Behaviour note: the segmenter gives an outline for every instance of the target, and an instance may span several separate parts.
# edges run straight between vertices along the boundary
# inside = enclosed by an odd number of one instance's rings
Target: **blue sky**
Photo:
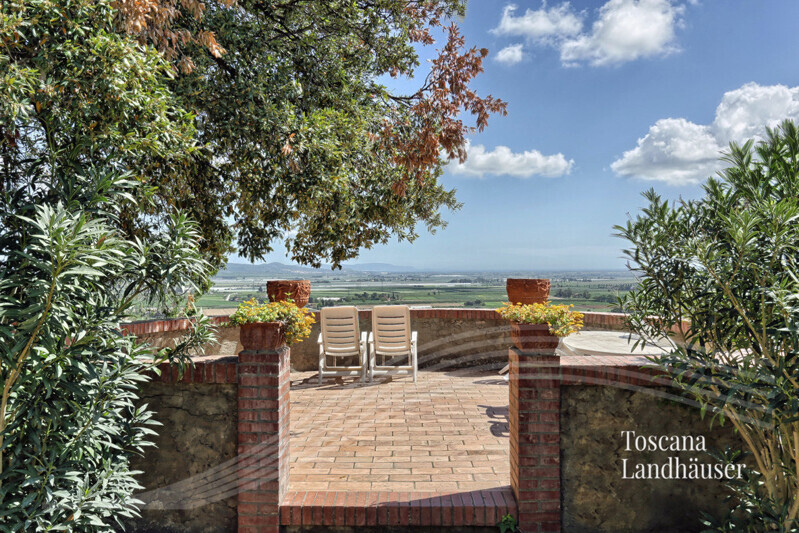
[[[701,195],[701,182],[718,168],[717,155],[728,143],[762,135],[764,127],[788,118],[799,119],[798,1],[709,1],[629,0],[554,2],[507,2],[471,0],[461,27],[469,44],[490,49],[484,72],[473,85],[481,95],[491,94],[508,102],[508,117],[493,117],[485,131],[470,137],[469,160],[462,166],[450,165],[441,181],[457,190],[463,209],[444,215],[450,226],[432,235],[423,232],[413,244],[395,242],[363,251],[357,262],[387,262],[425,269],[470,270],[623,269],[623,241],[613,236],[612,225],[623,223],[642,206],[641,191],[653,187],[667,198],[692,198]],[[267,260],[287,262],[282,252],[275,252]]]

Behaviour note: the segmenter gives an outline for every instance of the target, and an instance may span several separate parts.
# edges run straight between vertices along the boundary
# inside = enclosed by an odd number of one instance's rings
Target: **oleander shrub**
[[[799,505],[799,303],[799,133],[794,123],[787,121],[761,141],[732,146],[723,158],[730,166],[704,184],[704,196],[697,200],[667,203],[652,190],[644,194],[650,204],[637,216],[616,229],[630,244],[627,254],[631,267],[640,277],[640,284],[621,301],[632,326],[644,341],[671,337],[674,349],[653,361],[673,378],[673,382],[701,405],[701,415],[710,414],[712,420],[731,423],[745,445],[742,450],[728,449],[719,454],[719,461],[746,461],[745,477],[729,482],[732,496],[729,516],[703,519],[712,531],[798,531]]]
[[[127,198],[131,184],[112,175],[92,174],[59,180],[50,192],[58,200],[51,203],[29,202],[23,191],[6,191],[0,202],[0,371],[3,386],[0,407],[0,531],[115,531],[121,519],[135,515],[137,501],[130,495],[139,487],[130,468],[129,455],[142,452],[153,432],[150,410],[138,404],[137,388],[159,361],[171,360],[184,369],[191,351],[210,339],[207,319],[197,319],[196,328],[173,349],[156,352],[121,332],[121,323],[128,318],[132,302],[139,297],[158,302],[185,290],[208,273],[208,264],[197,255],[197,228],[183,216],[174,216],[157,239],[146,244],[119,238],[112,219]]]

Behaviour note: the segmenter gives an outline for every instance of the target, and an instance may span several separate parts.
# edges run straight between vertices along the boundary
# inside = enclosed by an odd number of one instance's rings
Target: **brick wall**
[[[564,387],[570,385],[615,386],[652,386],[652,374],[639,369],[648,362],[643,358],[623,356],[616,357],[576,356],[562,358],[557,356],[526,352],[511,347],[508,354],[509,364],[509,410],[511,486],[517,501],[519,522],[524,532],[587,531],[579,528],[573,529],[563,523],[561,504],[563,494],[574,494],[582,480],[571,479],[569,487],[563,484],[561,459],[562,449],[561,404]],[[590,411],[597,406],[584,406]]]
[[[657,530],[692,531],[691,527],[670,509],[687,501],[719,501],[718,487],[702,488],[703,500],[696,488],[670,489],[626,486],[626,493],[616,484],[618,451],[612,446],[619,430],[641,428],[668,430],[656,424],[668,411],[670,423],[699,432],[705,426],[693,409],[664,411],[655,392],[669,386],[668,380],[656,379],[653,372],[640,370],[648,362],[643,358],[627,356],[582,356],[558,357],[510,351],[502,335],[491,341],[495,350],[503,349],[510,364],[509,406],[511,482],[520,524],[524,532],[571,531],[626,531],[630,533]],[[211,384],[236,387],[236,418],[235,499],[238,532],[279,532],[279,512],[288,487],[290,352],[286,350],[242,352],[238,357],[213,356],[201,358],[195,367],[179,380],[176,371],[162,364],[163,374],[155,380],[162,385],[173,384],[177,387]],[[491,310],[436,310],[414,310],[411,317],[419,326],[427,321],[450,322],[449,329],[500,320]],[[141,335],[177,334],[189,324],[178,321],[130,324],[127,331]],[[620,315],[594,313],[586,315],[586,326],[595,329],[618,329],[624,326]],[[207,531],[188,519],[179,531]],[[678,490],[681,498],[667,498],[670,490]],[[362,311],[360,320],[367,321],[371,314]],[[626,494],[622,500],[607,494]],[[148,463],[144,468],[158,468]]]
[[[140,403],[146,403],[154,413],[154,419],[163,425],[151,428],[159,433],[151,438],[156,446],[145,448],[145,455],[132,457],[131,468],[143,472],[136,478],[144,488],[135,495],[144,502],[141,517],[127,522],[123,531],[149,533],[219,533],[235,531],[237,526],[237,498],[228,481],[236,473],[237,409],[237,357],[207,357],[200,360],[179,379],[177,371],[166,364],[160,365],[161,375],[152,374],[152,380],[139,386]]]
[[[411,318],[428,319],[436,318],[440,319],[463,320],[501,320],[500,316],[493,309],[479,308],[470,309],[454,308],[434,308],[432,309],[411,309]],[[191,319],[162,319],[158,320],[147,320],[128,323],[124,327],[125,332],[136,335],[150,334],[185,330],[189,328]],[[624,314],[620,313],[590,312],[584,312],[584,325],[589,329],[624,329]],[[368,320],[372,317],[370,309],[359,310],[359,319]],[[228,321],[228,316],[215,316],[210,318],[213,323],[220,324]]]
[[[140,494],[146,505],[143,518],[127,524],[126,531],[210,533],[236,531],[243,533],[279,533],[279,507],[288,489],[289,461],[289,427],[290,349],[283,348],[278,350],[242,351],[237,357],[221,356],[202,357],[182,376],[167,364],[159,365],[160,375],[152,374],[153,381],[143,386],[142,397],[157,395],[156,409],[174,402],[189,415],[177,420],[174,416],[165,418],[158,438],[165,446],[139,460],[136,466],[145,472],[143,480],[146,489]],[[213,442],[220,450],[232,446],[232,451],[218,454],[202,454],[203,445],[200,439],[186,439],[187,434],[195,437],[198,429],[205,433],[214,433],[217,428],[208,413],[198,405],[218,402],[217,409],[230,411],[226,418],[232,427],[223,436],[224,442]],[[191,394],[183,392],[189,387]]]
[[[520,526],[524,532],[562,531],[572,533],[641,533],[654,531],[695,532],[703,530],[698,520],[703,511],[722,517],[726,508],[724,500],[729,494],[720,480],[634,480],[622,478],[622,459],[655,464],[664,463],[673,452],[630,453],[623,448],[621,431],[634,431],[640,435],[675,435],[704,436],[710,448],[741,447],[741,443],[729,426],[710,428],[708,421],[700,418],[698,408],[683,401],[678,391],[658,371],[641,368],[649,362],[643,357],[621,356],[582,356],[556,357],[521,352],[512,347],[509,352],[510,369],[509,402],[511,482],[517,501]],[[713,462],[709,455],[698,452],[684,455],[683,461],[695,456],[699,462]]]
[[[622,460],[626,459],[631,463],[662,464],[675,455],[687,463],[692,457],[703,463],[713,462],[707,454],[700,452],[626,451],[621,432],[633,430],[640,435],[704,435],[709,448],[723,449],[726,445],[741,447],[728,422],[723,428],[716,423],[711,430],[708,418],[702,421],[696,407],[673,401],[674,390],[668,386],[648,387],[625,385],[607,386],[573,383],[561,388],[560,438],[561,442],[562,526],[564,532],[618,533],[673,532],[698,532],[705,529],[697,522],[703,511],[721,517],[727,508],[724,500],[728,493],[720,480],[668,479],[622,479]]]
[[[127,522],[123,531],[134,533],[178,532],[219,533],[235,531],[237,523],[237,503],[235,493],[224,489],[225,470],[235,473],[237,419],[236,404],[236,385],[228,383],[163,383],[157,381],[143,384],[140,391],[141,403],[146,403],[155,414],[154,418],[163,425],[153,428],[159,434],[151,437],[155,446],[146,448],[143,456],[134,455],[131,459],[131,469],[143,472],[135,477],[145,489],[135,495],[146,504],[141,512],[141,517]]]

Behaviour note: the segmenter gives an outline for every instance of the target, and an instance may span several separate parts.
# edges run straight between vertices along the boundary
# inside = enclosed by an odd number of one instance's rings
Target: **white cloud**
[[[799,121],[799,87],[790,88],[783,85],[761,86],[755,83],[749,83],[735,90],[725,93],[717,108],[714,121],[708,125],[699,125],[682,118],[671,118],[658,120],[644,137],[638,140],[637,146],[612,163],[611,168],[620,175],[665,182],[671,185],[682,185],[699,183],[722,168],[725,164],[719,160],[720,152],[726,149],[730,142],[740,143],[751,138],[764,138],[766,127],[774,127],[787,118]]]
[[[638,140],[637,147],[625,153],[610,166],[619,175],[634,176],[647,180],[664,181],[674,185],[682,185],[694,183],[714,173],[717,168],[717,162],[721,148],[707,126],[698,125],[684,119],[660,119],[652,126],[646,136]]]
[[[467,148],[468,157],[465,163],[452,162],[448,167],[453,174],[460,174],[472,177],[482,178],[488,175],[506,175],[521,178],[529,178],[536,175],[547,177],[559,177],[569,173],[575,161],[566,159],[562,153],[551,155],[544,155],[536,150],[524,151],[520,153],[513,153],[509,147],[499,145],[492,151],[487,151],[483,145],[474,145]]]
[[[500,62],[507,65],[512,65],[520,62],[523,58],[523,44],[517,44],[515,45],[507,46],[498,52],[495,57],[496,61]]]
[[[562,63],[568,67],[587,63],[593,66],[613,65],[644,58],[668,54],[677,50],[675,42],[675,28],[680,24],[685,8],[669,0],[609,0],[599,10],[598,18],[593,22],[590,32],[583,32],[584,13],[574,13],[568,1],[549,9],[545,2],[539,10],[526,10],[523,15],[515,16],[516,6],[510,5],[505,8],[499,26],[492,31],[496,34],[522,36],[536,44],[553,46],[559,50]]]
[[[749,83],[736,90],[725,93],[716,111],[716,116],[712,126],[714,134],[725,147],[732,141],[740,142],[748,138],[757,137],[763,138],[765,131],[765,126],[774,127],[786,118],[795,118],[799,116],[799,87],[790,88],[784,85],[762,86],[755,83]]]
[[[554,38],[578,34],[582,28],[582,19],[571,11],[570,3],[564,2],[560,6],[548,9],[545,3],[540,10],[527,9],[523,15],[513,16],[518,6],[510,5],[505,7],[499,26],[492,31],[497,34],[504,35],[522,36],[531,39],[539,39]]]
[[[590,34],[582,34],[572,39],[566,39],[560,45],[561,59],[564,64],[571,65],[587,62],[594,66],[618,64],[642,58],[664,55],[675,51],[675,27],[679,22],[685,7],[674,5],[668,0],[610,0],[600,8],[599,17],[594,23]]]

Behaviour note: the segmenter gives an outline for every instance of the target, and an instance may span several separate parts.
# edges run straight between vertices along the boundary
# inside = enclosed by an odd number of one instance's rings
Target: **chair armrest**
[[[361,353],[361,364],[366,368],[368,364],[367,332],[361,332],[359,342]]]

